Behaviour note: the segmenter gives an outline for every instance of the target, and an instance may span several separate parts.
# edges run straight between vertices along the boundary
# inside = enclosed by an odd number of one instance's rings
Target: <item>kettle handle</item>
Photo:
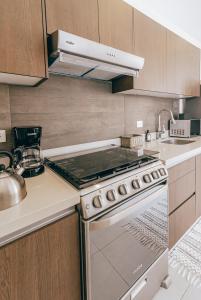
[[[9,162],[9,166],[7,167],[12,168],[13,166],[13,157],[11,153],[7,151],[0,151],[0,157],[3,156],[7,156],[8,157],[10,161]]]

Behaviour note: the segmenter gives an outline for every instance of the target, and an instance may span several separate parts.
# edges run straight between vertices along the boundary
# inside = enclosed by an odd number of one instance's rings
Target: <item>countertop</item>
[[[80,202],[80,193],[60,177],[47,168],[46,168],[44,173],[36,177],[26,179],[27,195],[25,199],[20,204],[0,212],[0,246],[1,246],[28,233],[33,231],[58,219],[69,214],[75,210],[75,205]]]
[[[201,154],[201,136],[195,136],[197,137],[193,137],[189,138],[195,142],[188,144],[184,145],[166,144],[161,142],[164,140],[158,140],[150,142],[145,144],[144,148],[148,150],[158,151],[159,153],[159,157],[164,163],[167,167],[168,168],[172,167],[178,164],[179,163],[197,155]],[[167,139],[171,139],[173,138],[169,138]],[[186,139],[188,138],[184,138],[182,139]]]
[[[51,169],[46,168],[44,174],[32,178],[26,179],[26,184],[28,193],[25,199],[20,204],[0,212],[0,246],[10,242],[22,236],[57,220],[58,219],[71,213],[75,210],[75,205],[79,204],[80,200],[80,193],[70,184],[50,170]],[[184,145],[165,144],[158,140],[146,143],[144,148],[148,150],[159,152],[159,157],[163,162],[169,168],[194,156],[201,154],[201,136],[199,137],[192,137],[193,143]]]

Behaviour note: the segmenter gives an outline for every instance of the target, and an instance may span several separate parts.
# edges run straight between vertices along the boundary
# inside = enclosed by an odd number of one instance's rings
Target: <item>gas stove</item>
[[[167,171],[163,163],[156,158],[148,155],[138,157],[134,151],[118,147],[113,147],[99,151],[93,150],[89,153],[70,157],[65,156],[55,157],[45,161],[48,166],[80,191],[80,203],[77,208],[80,215],[80,227],[83,279],[83,295],[85,300],[114,300],[119,299],[123,300],[134,299],[139,293],[146,299],[152,299],[153,294],[159,289],[161,283],[168,275],[168,252],[167,248],[168,238],[168,198]]]
[[[159,160],[151,156],[145,155],[139,157],[131,150],[117,147],[115,148],[109,149],[73,157],[60,159],[57,157],[47,159],[47,165],[57,173],[70,182],[79,190],[93,185],[103,181],[109,178],[115,177],[120,174],[125,173],[131,170],[136,169],[149,164],[153,162]]]
[[[80,191],[81,201],[81,208],[82,214],[85,219],[89,218],[99,213],[148,188],[167,178],[167,172],[164,166],[159,160],[159,159],[152,156],[146,155],[138,157],[134,151],[119,147],[115,147],[104,150],[71,157],[55,157],[46,159],[46,165],[69,182]]]

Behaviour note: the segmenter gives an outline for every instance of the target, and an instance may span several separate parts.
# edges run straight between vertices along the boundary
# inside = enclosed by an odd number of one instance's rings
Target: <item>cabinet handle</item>
[[[131,294],[131,300],[135,300],[136,296],[141,292],[146,285],[147,283],[147,278],[145,278],[135,289]]]

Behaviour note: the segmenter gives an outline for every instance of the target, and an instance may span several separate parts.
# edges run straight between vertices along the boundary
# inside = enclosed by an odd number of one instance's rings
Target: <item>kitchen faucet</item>
[[[172,111],[167,109],[163,109],[159,111],[158,118],[158,137],[161,138],[163,137],[163,134],[165,134],[165,128],[164,124],[162,129],[161,127],[161,113],[164,112],[169,112],[171,117],[171,121],[172,121],[174,125],[176,122],[173,115]]]

